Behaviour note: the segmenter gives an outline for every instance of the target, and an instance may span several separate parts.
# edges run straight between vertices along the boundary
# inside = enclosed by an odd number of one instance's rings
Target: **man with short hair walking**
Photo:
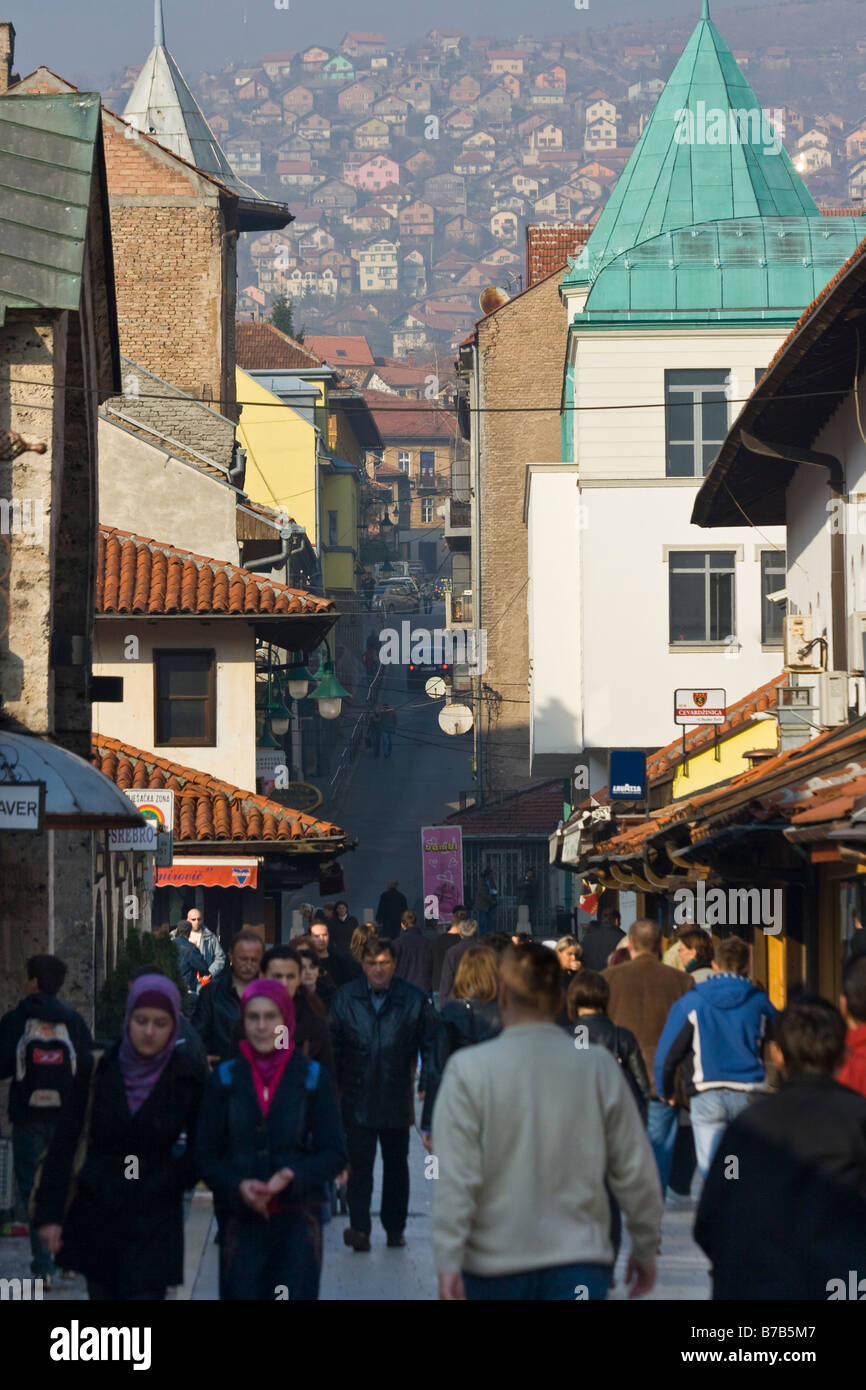
[[[558,960],[550,949],[531,941],[507,948],[502,957],[498,1000],[504,1030],[497,1038],[453,1053],[444,1072],[433,1114],[433,1152],[439,1163],[434,1192],[434,1250],[442,1300],[603,1300],[610,1285],[614,1257],[606,1181],[625,1214],[633,1245],[626,1278],[632,1297],[652,1291],[663,1206],[642,1122],[615,1058],[602,1047],[576,1048],[555,1022],[561,1004]]]
[[[638,1040],[648,1075],[652,1080],[656,1048],[671,1007],[682,995],[693,988],[691,977],[662,964],[659,959],[660,929],[651,919],[638,919],[629,929],[627,943],[630,960],[618,966],[609,967],[602,972],[610,987],[608,1014],[613,1024],[629,1029]],[[661,1098],[653,1085],[648,1114],[648,1135],[656,1159],[663,1197],[668,1186],[679,1117],[679,1105]]]

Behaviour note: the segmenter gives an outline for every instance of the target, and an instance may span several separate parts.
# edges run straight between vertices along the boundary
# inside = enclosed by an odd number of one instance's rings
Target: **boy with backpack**
[[[70,1101],[75,1087],[88,1079],[92,1037],[82,1017],[57,997],[66,976],[66,964],[54,955],[36,955],[27,960],[27,978],[22,1001],[0,1019],[0,1079],[12,1078],[9,1096],[9,1116],[13,1131],[13,1159],[16,1182],[22,1203],[27,1206],[39,1164],[51,1140],[61,1108]],[[49,1289],[56,1266],[31,1227],[31,1272]]]

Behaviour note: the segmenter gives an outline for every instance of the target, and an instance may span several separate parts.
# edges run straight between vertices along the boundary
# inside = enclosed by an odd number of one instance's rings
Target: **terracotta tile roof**
[[[563,783],[560,777],[508,796],[497,803],[491,803],[454,813],[446,817],[448,823],[462,826],[464,836],[476,837],[515,836],[548,838],[562,817],[563,803]]]
[[[723,738],[754,719],[756,714],[776,708],[775,691],[788,683],[786,673],[781,673],[765,684],[728,707],[726,722],[717,728],[719,738]],[[648,759],[647,769],[649,781],[654,781],[683,761],[681,736]],[[700,726],[685,735],[687,755],[691,756],[715,742],[716,728],[712,726]]]
[[[325,364],[309,349],[281,331],[269,322],[239,320],[236,324],[236,358],[238,366],[247,371],[251,370],[320,368]]]
[[[265,853],[269,844],[327,839],[346,839],[346,833],[336,825],[227,783],[206,773],[192,769],[102,734],[95,734],[92,740],[92,763],[120,789],[167,789],[175,791],[174,834],[176,843],[189,845],[219,841],[249,842],[261,841]]]
[[[365,390],[363,394],[385,444],[414,439],[440,439],[449,441],[457,437],[457,416],[434,402],[421,402],[374,390]]]
[[[578,247],[585,244],[592,229],[591,225],[580,226],[564,224],[548,224],[542,223],[526,226],[526,265],[527,287],[530,287],[554,271],[566,265],[568,256],[576,254]]]
[[[266,579],[231,562],[220,561],[110,527],[100,526],[98,539],[96,613],[102,614],[180,615],[186,613],[197,616],[228,614],[255,616],[261,614],[314,614],[334,612],[332,601]]]
[[[309,335],[307,340],[311,349],[320,355],[322,359],[330,365],[374,365],[374,358],[366,338],[359,335]]]

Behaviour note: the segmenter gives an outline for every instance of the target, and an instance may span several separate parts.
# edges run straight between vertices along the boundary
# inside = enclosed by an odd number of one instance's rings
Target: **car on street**
[[[421,597],[417,586],[411,577],[401,577],[379,582],[375,587],[373,595],[373,610],[386,616],[396,613],[404,613],[419,612],[421,607]]]

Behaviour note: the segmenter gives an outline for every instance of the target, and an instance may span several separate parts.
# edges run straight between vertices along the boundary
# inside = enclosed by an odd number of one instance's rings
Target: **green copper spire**
[[[711,17],[709,7],[709,0],[702,0],[702,8],[701,17],[702,21],[710,21]]]
[[[773,112],[764,112],[721,35],[709,17],[708,0],[703,0],[702,16],[665,87],[575,266],[574,279],[591,281],[612,258],[662,233],[711,221],[753,217],[815,217],[821,214],[793,165],[772,123]]]

